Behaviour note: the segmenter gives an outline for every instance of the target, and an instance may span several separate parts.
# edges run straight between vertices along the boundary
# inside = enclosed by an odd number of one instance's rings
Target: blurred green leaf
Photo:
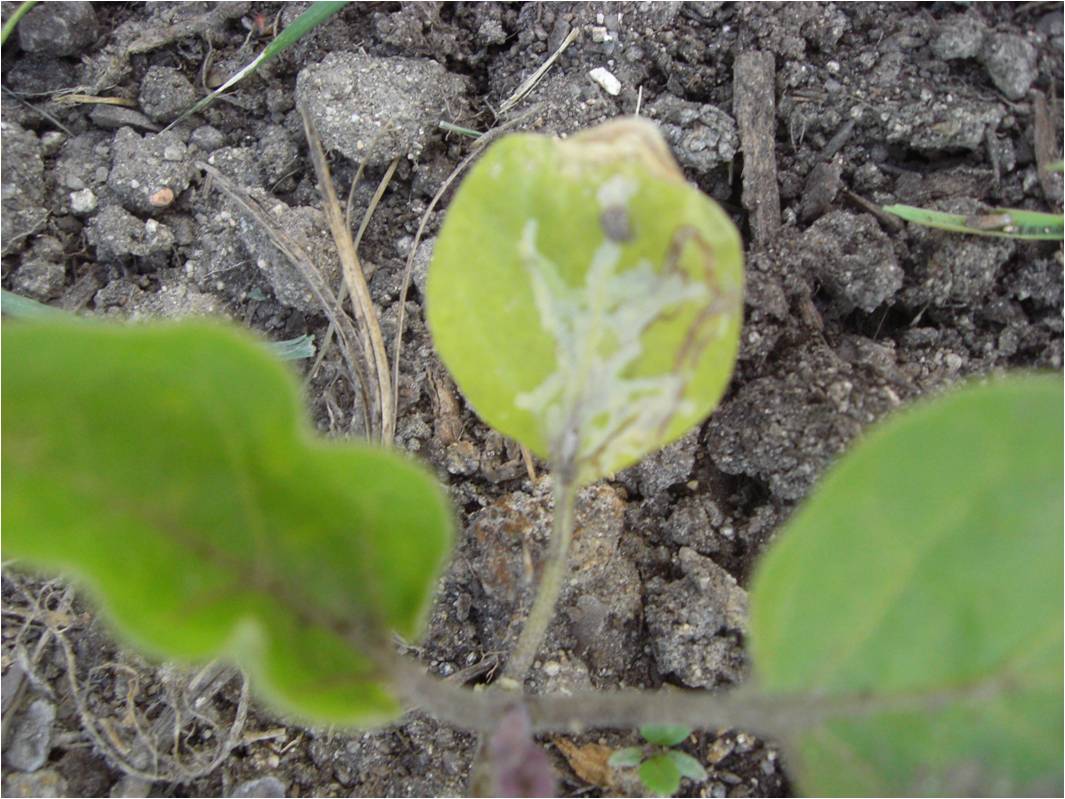
[[[675,762],[666,754],[658,754],[641,763],[638,772],[642,783],[653,795],[666,797],[671,796],[677,792],[680,786],[681,774]]]
[[[692,780],[698,782],[705,780],[708,776],[706,771],[702,765],[693,757],[683,752],[675,750],[671,750],[665,753],[677,768],[681,776]]]
[[[627,747],[615,751],[608,760],[608,765],[614,768],[636,767],[642,760],[644,752],[642,747]]]
[[[649,743],[661,746],[673,746],[685,740],[692,732],[690,727],[679,725],[645,725],[640,727],[640,734]]]
[[[615,472],[682,435],[717,406],[736,357],[742,310],[742,243],[726,213],[684,180],[657,128],[645,120],[624,118],[562,140],[540,135],[510,135],[491,145],[457,192],[438,239],[428,277],[428,319],[438,351],[470,403],[487,422],[558,466],[572,466],[582,484]]]
[[[259,692],[281,710],[318,723],[365,724],[388,720],[402,710],[387,690],[388,678],[372,656],[378,646],[389,647],[391,632],[416,637],[451,539],[450,515],[435,482],[418,467],[395,455],[366,446],[316,440],[301,411],[295,378],[248,335],[207,323],[136,328],[44,322],[3,326],[3,556],[77,575],[129,642],[160,657],[198,662],[224,653],[249,671]]]
[[[753,581],[750,639],[758,687],[771,695],[813,695],[828,719],[813,723],[790,742],[800,789],[811,795],[938,795],[1060,793],[1062,776],[1063,404],[1061,375],[1017,378],[968,387],[902,413],[864,438],[827,476],[763,558]]]

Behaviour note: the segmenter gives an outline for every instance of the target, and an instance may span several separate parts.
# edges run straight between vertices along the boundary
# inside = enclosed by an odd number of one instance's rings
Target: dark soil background
[[[72,312],[132,319],[222,315],[276,340],[311,334],[321,346],[327,325],[321,309],[260,227],[209,185],[194,162],[207,161],[266,205],[278,226],[310,249],[333,286],[339,268],[322,216],[295,102],[315,114],[342,196],[365,159],[353,206],[358,221],[393,158],[398,166],[359,248],[388,340],[395,326],[404,265],[431,198],[471,148],[471,139],[439,129],[440,120],[483,131],[519,117],[518,128],[564,134],[634,111],[661,122],[688,177],[729,210],[748,242],[746,322],[736,375],[719,410],[700,428],[638,466],[587,490],[581,499],[572,580],[527,688],[541,692],[620,686],[719,688],[744,681],[745,586],[759,555],[828,465],[863,429],[900,405],[971,377],[1014,369],[1062,369],[1062,246],[943,234],[901,225],[871,206],[897,202],[975,214],[991,206],[1061,210],[1061,181],[1040,175],[1036,162],[1062,154],[1062,8],[1060,4],[399,3],[353,4],[205,112],[161,133],[178,113],[262,49],[278,14],[285,25],[305,3],[45,4],[26,17],[2,53],[3,287]],[[195,672],[150,664],[119,647],[69,588],[6,570],[3,585],[4,792],[9,796],[330,796],[463,794],[475,741],[416,713],[387,729],[358,734],[293,726],[247,701],[241,676],[215,663]],[[469,683],[490,680],[516,635],[550,523],[550,493],[540,465],[533,481],[517,447],[477,421],[433,353],[421,310],[425,268],[449,195],[443,197],[417,253],[404,342],[397,444],[431,465],[451,491],[461,537],[424,640],[410,652],[436,673]],[[693,735],[683,747],[708,767],[709,780],[683,790],[702,796],[787,795],[787,763],[772,745],[733,730]],[[640,792],[630,778],[601,770],[611,748],[636,742],[632,730],[544,740],[567,796]],[[297,361],[316,423],[325,435],[348,436],[361,430],[344,364],[332,345],[320,363]],[[497,119],[501,106],[574,31],[578,34],[532,91]],[[601,67],[617,82],[588,76]]]

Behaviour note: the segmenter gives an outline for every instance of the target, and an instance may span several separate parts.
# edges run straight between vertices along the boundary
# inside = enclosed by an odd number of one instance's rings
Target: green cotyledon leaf
[[[249,671],[254,689],[281,711],[312,722],[357,725],[383,722],[401,711],[373,654],[394,632],[416,637],[451,540],[451,515],[433,479],[405,458],[371,447],[316,439],[301,412],[296,378],[247,333],[205,323],[132,328],[64,323],[3,324],[2,398],[3,555],[33,566],[68,571],[95,597],[122,637],[152,655],[189,662],[225,655]]]
[[[756,570],[751,593],[750,639],[757,685],[771,696],[815,696],[823,714],[788,741],[799,787],[808,795],[1060,795],[1062,784],[1063,519],[1062,412],[1065,396],[1060,375],[1019,377],[968,386],[903,412],[869,434],[844,456],[782,531]]]
[[[619,470],[682,435],[715,408],[729,379],[738,348],[743,288],[742,245],[737,231],[720,207],[685,181],[655,125],[647,120],[627,117],[563,139],[531,134],[510,135],[491,145],[457,191],[436,244],[427,283],[428,320],[437,349],[468,401],[487,422],[585,483]]]

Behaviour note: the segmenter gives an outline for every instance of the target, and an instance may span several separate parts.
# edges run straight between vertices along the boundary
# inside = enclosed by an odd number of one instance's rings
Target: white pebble
[[[95,194],[90,189],[86,188],[69,194],[69,203],[71,211],[76,215],[85,215],[94,211],[97,207],[97,199]]]
[[[603,67],[599,67],[589,71],[589,77],[609,94],[616,97],[620,92],[621,88],[621,82],[611,73]]]

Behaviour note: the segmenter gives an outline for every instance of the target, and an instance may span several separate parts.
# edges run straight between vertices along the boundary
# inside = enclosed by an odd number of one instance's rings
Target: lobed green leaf
[[[160,657],[196,662],[224,653],[248,670],[259,693],[283,711],[317,722],[364,725],[390,719],[400,711],[374,654],[388,644],[391,631],[416,637],[451,539],[450,515],[436,484],[423,470],[395,455],[366,446],[314,439],[301,412],[296,380],[267,350],[244,333],[205,323],[138,328],[46,322],[3,325],[3,556],[77,575],[128,641]]]
[[[951,795],[1061,792],[1062,760],[1063,425],[1061,376],[1029,376],[967,387],[903,413],[866,437],[830,472],[763,559],[752,583],[750,640],[757,683],[768,694],[816,696],[829,720],[814,722],[791,743],[801,789],[813,795]]]
[[[564,140],[533,134],[511,135],[490,146],[456,193],[436,245],[427,284],[428,319],[437,349],[469,402],[488,423],[586,483],[619,470],[683,434],[717,406],[736,357],[742,310],[742,244],[732,222],[714,202],[686,183],[654,124],[635,118],[615,121]]]

